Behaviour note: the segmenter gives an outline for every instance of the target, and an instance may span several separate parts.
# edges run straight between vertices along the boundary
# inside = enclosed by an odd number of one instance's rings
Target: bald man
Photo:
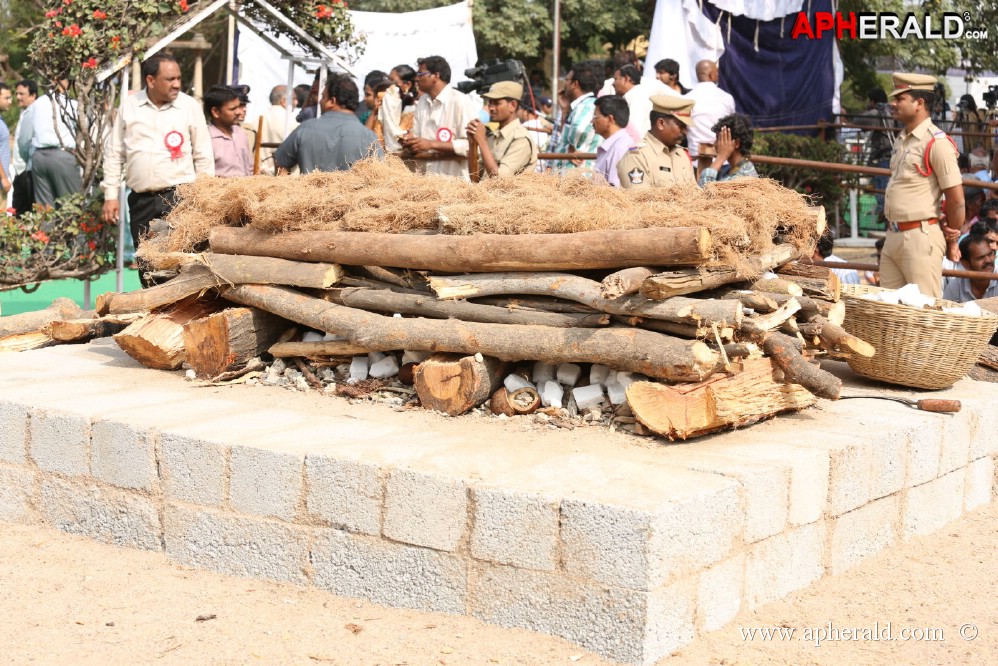
[[[698,82],[686,96],[697,101],[692,114],[693,124],[688,131],[688,144],[690,155],[695,158],[699,153],[700,143],[714,144],[715,134],[711,129],[722,117],[735,113],[735,103],[732,96],[718,87],[717,83],[719,71],[716,62],[709,60],[701,60],[695,65]]]

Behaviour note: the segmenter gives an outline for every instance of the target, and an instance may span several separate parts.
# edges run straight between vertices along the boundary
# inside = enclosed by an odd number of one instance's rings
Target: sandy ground
[[[149,663],[176,664],[546,664],[604,664],[609,663],[563,640],[526,631],[495,628],[470,618],[386,608],[299,587],[216,575],[171,564],[160,554],[111,547],[46,528],[0,524],[0,663],[85,664]],[[841,576],[827,578],[805,591],[740,616],[727,628],[704,637],[660,664],[854,664],[894,666],[898,664],[998,664],[998,596],[994,595],[998,559],[998,503],[992,503],[931,536],[913,539]],[[834,629],[889,627],[894,640],[826,640],[817,648],[812,640],[802,640],[805,627],[828,629],[830,621]],[[742,639],[742,630],[759,627],[795,628],[794,640]],[[932,641],[902,640],[903,629],[939,630]],[[963,625],[975,625],[978,636],[966,641],[959,634]],[[963,627],[968,638],[975,629]]]

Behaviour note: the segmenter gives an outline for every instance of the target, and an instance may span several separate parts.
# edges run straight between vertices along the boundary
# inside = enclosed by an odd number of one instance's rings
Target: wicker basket
[[[848,360],[850,367],[858,374],[882,381],[919,388],[938,389],[947,388],[970,371],[998,327],[998,316],[986,311],[981,317],[930,310],[863,299],[862,295],[886,290],[868,285],[842,285],[842,296],[846,306],[844,328],[850,333],[872,344],[878,351],[871,359],[853,355]],[[937,300],[936,306],[960,306],[949,301]]]

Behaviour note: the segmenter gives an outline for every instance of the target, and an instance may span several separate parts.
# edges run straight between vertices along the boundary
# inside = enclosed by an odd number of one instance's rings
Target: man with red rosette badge
[[[117,115],[105,150],[103,190],[105,199],[103,213],[105,221],[113,224],[119,220],[119,197],[124,171],[124,183],[132,190],[128,197],[131,233],[136,249],[148,231],[150,222],[169,213],[176,203],[175,186],[194,181],[199,174],[214,175],[214,163],[209,132],[201,107],[193,98],[181,92],[181,74],[177,61],[169,55],[155,54],[142,63],[144,89],[128,98]],[[149,286],[145,277],[140,275],[143,286]]]

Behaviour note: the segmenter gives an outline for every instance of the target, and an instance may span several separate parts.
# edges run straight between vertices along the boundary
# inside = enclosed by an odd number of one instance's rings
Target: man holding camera
[[[479,116],[469,97],[450,85],[451,71],[448,62],[440,55],[418,59],[418,70],[416,76],[416,86],[422,95],[415,106],[413,129],[399,140],[406,152],[412,154],[433,151],[445,157],[467,158],[469,146],[468,138],[460,138],[459,131]],[[422,169],[427,173],[469,179],[467,159],[421,160]]]
[[[523,86],[513,81],[502,81],[494,84],[482,96],[486,101],[486,105],[491,121],[499,123],[499,131],[487,133],[484,123],[477,119],[468,124],[466,130],[468,139],[481,151],[483,176],[488,177],[517,175],[532,168],[536,164],[538,149],[531,135],[521,124],[518,117],[518,111],[523,92]]]

